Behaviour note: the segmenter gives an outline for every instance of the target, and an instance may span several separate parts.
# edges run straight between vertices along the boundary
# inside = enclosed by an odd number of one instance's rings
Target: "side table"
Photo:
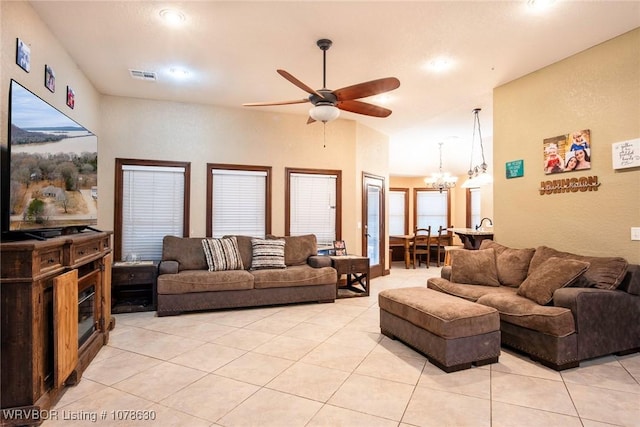
[[[332,267],[336,269],[338,277],[338,281],[336,285],[336,298],[340,298],[362,296],[369,296],[370,292],[369,280],[370,274],[370,267],[369,258],[365,257],[349,255],[343,256],[331,256],[332,263]],[[343,274],[346,275],[346,281],[344,286],[341,286],[340,279]]]
[[[156,289],[157,283],[158,263],[153,261],[140,261],[138,262],[114,262],[112,268],[112,280],[111,284],[112,288],[112,313],[124,313],[144,311],[152,311],[156,310],[157,302],[157,293]]]

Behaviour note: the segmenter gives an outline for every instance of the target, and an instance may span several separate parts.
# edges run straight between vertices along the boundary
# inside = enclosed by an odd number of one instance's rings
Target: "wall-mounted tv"
[[[8,146],[3,145],[2,182],[2,229],[3,233],[48,236],[71,230],[77,231],[97,224],[97,136],[83,127],[15,81],[11,80],[10,92]]]

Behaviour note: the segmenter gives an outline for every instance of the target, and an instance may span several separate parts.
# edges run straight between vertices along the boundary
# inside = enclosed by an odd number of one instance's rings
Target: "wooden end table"
[[[123,313],[147,311],[152,311],[156,310],[157,302],[157,290],[156,292],[158,269],[158,263],[151,261],[141,261],[139,262],[119,262],[113,263],[112,270],[112,313]]]
[[[338,281],[336,285],[336,298],[341,298],[365,296],[369,296],[370,292],[369,280],[370,276],[370,267],[369,258],[365,257],[349,255],[343,256],[331,256],[332,266],[336,269],[338,277]],[[343,274],[346,275],[346,281],[344,286],[341,286],[340,279]]]

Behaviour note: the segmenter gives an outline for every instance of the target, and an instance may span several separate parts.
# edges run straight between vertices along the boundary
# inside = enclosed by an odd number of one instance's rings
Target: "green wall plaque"
[[[506,168],[506,178],[509,179],[518,177],[522,177],[524,174],[524,160],[516,160],[514,161],[506,162],[505,166]]]

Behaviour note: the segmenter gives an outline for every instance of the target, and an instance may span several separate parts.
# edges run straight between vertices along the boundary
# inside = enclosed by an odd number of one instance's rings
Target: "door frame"
[[[371,278],[382,276],[385,274],[386,259],[387,257],[385,248],[387,247],[386,224],[386,177],[362,171],[362,206],[361,210],[362,220],[361,236],[362,246],[361,250],[364,257],[368,254],[368,249],[366,232],[368,225],[368,197],[367,186],[369,185],[368,180],[375,180],[380,181],[381,192],[380,209],[380,216],[381,220],[379,226],[379,233],[380,239],[379,244],[380,264],[375,266],[371,266],[370,271]]]

